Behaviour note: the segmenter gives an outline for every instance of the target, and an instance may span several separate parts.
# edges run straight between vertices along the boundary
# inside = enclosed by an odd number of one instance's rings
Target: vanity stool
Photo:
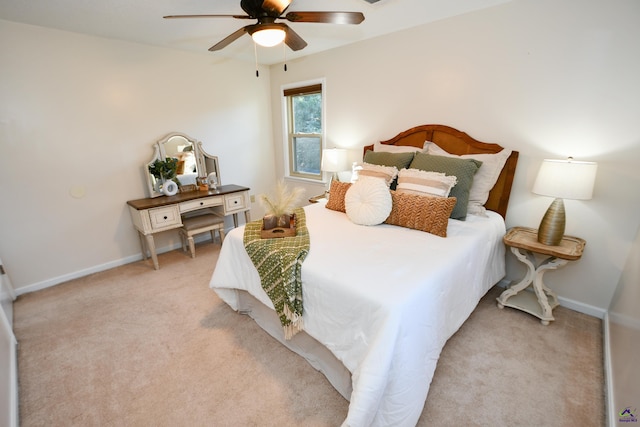
[[[224,239],[224,217],[213,213],[208,213],[190,217],[183,217],[182,220],[183,226],[179,230],[182,241],[182,249],[186,252],[187,241],[192,258],[195,258],[195,245],[193,236],[207,232],[211,232],[212,242],[215,242],[215,231],[217,230],[220,236],[221,245]]]

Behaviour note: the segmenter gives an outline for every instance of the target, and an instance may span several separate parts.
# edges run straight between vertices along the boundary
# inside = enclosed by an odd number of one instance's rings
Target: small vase
[[[171,180],[167,180],[162,186],[162,193],[166,195],[167,196],[172,196],[178,193],[178,186],[175,181]]]

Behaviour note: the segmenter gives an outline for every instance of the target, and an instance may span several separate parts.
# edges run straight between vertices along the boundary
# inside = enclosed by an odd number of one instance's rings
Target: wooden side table
[[[555,293],[543,283],[543,275],[548,270],[554,270],[565,265],[570,261],[578,260],[582,255],[586,241],[576,237],[564,236],[559,245],[555,246],[545,245],[537,241],[537,230],[532,228],[514,227],[504,236],[503,241],[511,250],[518,260],[525,264],[529,270],[521,281],[505,290],[497,299],[498,308],[510,307],[518,309],[540,318],[543,325],[547,325],[554,320],[552,310],[559,304]],[[537,262],[535,254],[546,256],[541,262]],[[534,292],[520,292],[532,285]]]

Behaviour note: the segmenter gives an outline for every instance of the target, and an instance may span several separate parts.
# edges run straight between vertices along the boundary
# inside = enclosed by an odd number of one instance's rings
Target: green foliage
[[[294,133],[305,133],[318,134],[322,132],[322,104],[321,106],[322,96],[318,92],[317,94],[303,95],[293,97],[294,125]]]
[[[318,135],[322,134],[322,97],[320,93],[312,94],[295,96],[292,98],[293,114],[293,133],[298,135],[293,142],[294,170],[299,173],[320,174],[321,144]]]
[[[296,172],[314,174],[319,174],[321,171],[321,147],[320,138],[316,137],[296,137],[294,140],[294,167]]]
[[[177,158],[167,157],[165,160],[160,160],[158,159],[151,164],[148,168],[150,173],[157,179],[161,181],[171,180],[175,180],[177,172],[178,160]]]

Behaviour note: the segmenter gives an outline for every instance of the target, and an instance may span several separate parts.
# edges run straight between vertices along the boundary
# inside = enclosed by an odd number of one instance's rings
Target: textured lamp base
[[[565,227],[565,210],[563,200],[560,198],[556,198],[550,206],[543,217],[538,230],[538,242],[546,245],[553,246],[559,245],[564,235]]]

